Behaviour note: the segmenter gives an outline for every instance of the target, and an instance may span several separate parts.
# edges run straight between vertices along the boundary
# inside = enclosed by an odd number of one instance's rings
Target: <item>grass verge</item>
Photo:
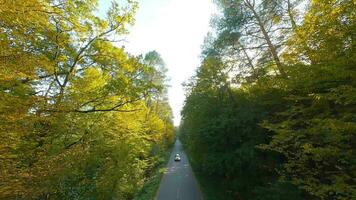
[[[135,196],[134,200],[154,200],[158,189],[159,187],[160,181],[163,175],[164,170],[168,162],[171,152],[172,148],[170,148],[160,159],[160,161],[156,168],[152,171],[150,178],[146,181],[142,188]]]

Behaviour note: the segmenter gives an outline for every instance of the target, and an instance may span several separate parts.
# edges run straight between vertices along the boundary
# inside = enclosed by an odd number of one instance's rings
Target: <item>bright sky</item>
[[[130,29],[130,33],[127,38],[128,43],[125,45],[125,49],[131,53],[136,55],[140,54],[144,54],[152,50],[158,51],[165,62],[168,69],[168,75],[170,79],[169,97],[169,101],[174,113],[174,124],[179,126],[180,118],[180,114],[185,98],[182,83],[192,76],[200,61],[199,57],[201,50],[201,46],[207,33],[210,29],[209,24],[211,16],[216,10],[215,6],[211,0],[138,0],[140,7],[136,16],[136,24]],[[111,0],[100,0],[101,9],[110,5]]]

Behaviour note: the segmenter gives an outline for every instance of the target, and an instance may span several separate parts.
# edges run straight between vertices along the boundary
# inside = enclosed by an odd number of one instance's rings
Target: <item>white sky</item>
[[[127,38],[128,43],[125,44],[125,49],[129,52],[136,55],[140,54],[144,54],[152,50],[155,50],[160,53],[168,69],[168,75],[170,79],[169,97],[169,101],[174,113],[174,124],[179,126],[180,118],[180,114],[185,98],[182,83],[192,76],[200,61],[199,57],[201,50],[201,46],[207,33],[210,29],[209,22],[212,15],[216,10],[215,6],[211,0],[138,0],[140,7],[135,17],[136,21],[135,25],[130,29],[130,33]],[[100,9],[110,6],[111,0],[100,0]]]

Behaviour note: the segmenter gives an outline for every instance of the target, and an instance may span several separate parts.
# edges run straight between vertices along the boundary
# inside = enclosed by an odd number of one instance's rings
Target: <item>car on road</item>
[[[181,159],[180,155],[178,154],[176,154],[174,158],[174,161],[180,161]]]

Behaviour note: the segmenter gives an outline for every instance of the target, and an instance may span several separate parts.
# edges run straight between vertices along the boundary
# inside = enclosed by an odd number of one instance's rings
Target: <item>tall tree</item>
[[[218,37],[222,37],[220,41],[225,41],[225,50],[228,46],[232,52],[229,57],[234,53],[236,55],[240,54],[238,63],[244,63],[247,67],[252,69],[251,71],[256,74],[255,64],[268,61],[273,61],[279,72],[284,77],[286,77],[285,67],[280,57],[280,52],[284,49],[287,36],[296,28],[298,19],[298,6],[304,1],[292,1],[288,0],[274,1],[252,1],[248,0],[234,1],[236,0],[228,1],[224,0],[222,1],[217,1],[219,6],[223,12],[222,16],[215,20],[215,26],[218,32]]]
[[[267,1],[239,0],[217,1],[222,13],[214,19],[215,32],[208,35],[207,42],[202,52],[202,62],[196,74],[188,84],[187,96],[182,113],[183,121],[180,128],[182,139],[191,156],[192,164],[202,178],[202,187],[209,191],[208,199],[220,199],[222,195],[227,199],[340,199],[354,199],[356,194],[354,185],[355,169],[354,145],[355,141],[355,55],[355,3],[351,1],[320,1],[316,0],[303,2],[288,0]],[[236,78],[238,84],[229,81],[232,77]],[[286,75],[280,70],[277,58]],[[280,73],[274,73],[270,70],[277,69]],[[237,71],[229,70],[237,66]],[[305,10],[299,10],[306,5]]]
[[[131,56],[121,48],[114,45],[114,41],[120,40],[127,31],[126,27],[133,23],[133,16],[137,8],[137,3],[133,1],[122,2],[121,6],[114,0],[105,18],[97,17],[98,1],[87,0],[69,1],[65,0],[31,1],[0,1],[0,24],[0,145],[0,199],[132,199],[142,186],[152,170],[159,162],[161,156],[173,140],[173,126],[169,114],[166,121],[160,118],[161,113],[150,110],[144,102],[148,96],[160,95],[160,91],[166,87],[163,83],[145,79],[155,68],[152,63],[147,63],[139,56]],[[146,118],[148,112],[150,117]]]

